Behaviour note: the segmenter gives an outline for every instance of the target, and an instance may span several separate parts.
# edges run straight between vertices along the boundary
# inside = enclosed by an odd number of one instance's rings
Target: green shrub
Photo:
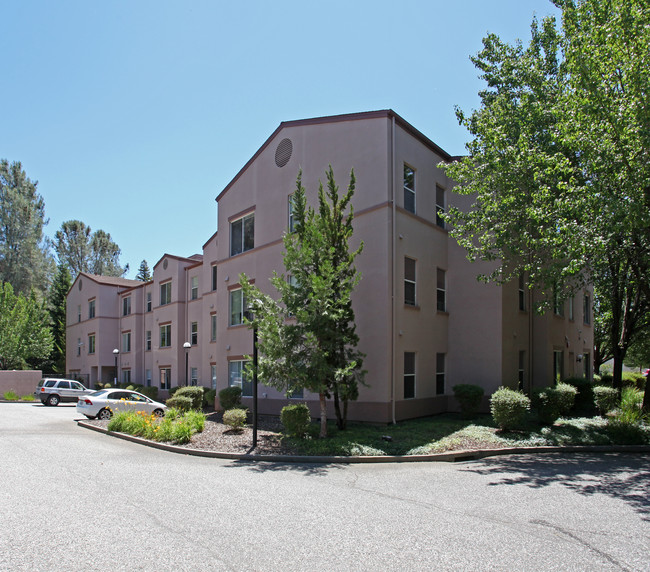
[[[231,409],[240,408],[241,404],[241,395],[242,391],[240,387],[236,386],[230,386],[219,391],[219,398],[220,404],[223,410],[226,411]]]
[[[186,421],[192,428],[193,432],[203,432],[205,425],[205,415],[199,411],[193,410],[186,413],[184,417]]]
[[[138,390],[141,393],[152,399],[157,401],[158,399],[158,387],[154,386],[150,386],[152,387],[143,387]]]
[[[617,444],[634,445],[647,444],[650,440],[650,433],[641,422],[630,422],[616,415],[614,415],[608,419],[607,426],[607,432],[612,440]]]
[[[631,387],[643,391],[646,383],[646,377],[642,373],[636,372],[626,372],[628,371],[622,373],[622,383],[623,387]]]
[[[611,387],[613,384],[613,377],[611,373],[605,372],[600,376],[600,380],[598,383],[599,386],[607,386]]]
[[[204,389],[200,386],[188,386],[180,388],[174,395],[174,398],[182,397],[186,397],[190,398],[192,402],[191,409],[200,410],[202,409],[203,401],[203,395]]]
[[[593,390],[597,376],[594,376],[594,382],[582,377],[578,378],[566,378],[563,383],[569,384],[577,389],[577,394],[575,397],[574,406],[575,410],[579,411],[587,416],[591,416],[595,409]]]
[[[462,418],[472,418],[478,413],[484,393],[484,389],[480,386],[469,384],[459,384],[452,387],[456,399],[460,406]]]
[[[24,401],[35,401],[34,395],[33,394],[29,394],[21,397],[21,400]]]
[[[215,405],[216,389],[206,389],[204,393],[203,400],[203,407],[209,410],[213,410]]]
[[[4,399],[8,401],[16,401],[19,399],[19,395],[13,390],[10,390],[4,393]]]
[[[602,416],[616,408],[619,402],[619,398],[618,391],[612,387],[604,386],[598,386],[593,388],[594,400],[596,407]]]
[[[176,392],[180,390],[182,386],[177,386],[170,388],[168,391],[168,395],[169,397],[173,397],[174,396]]]
[[[521,392],[506,388],[501,387],[490,397],[490,406],[493,419],[496,425],[503,430],[509,430],[519,427],[523,422],[530,408],[530,399]]]
[[[182,395],[178,396],[174,395],[176,396],[171,397],[166,400],[166,405],[169,407],[175,408],[183,412],[186,412],[192,409],[193,403],[192,398]]]
[[[247,415],[247,411],[243,409],[238,408],[228,409],[228,410],[224,412],[223,417],[223,423],[228,426],[235,430],[239,430],[244,427],[246,423]]]
[[[574,405],[577,389],[571,385],[564,383],[559,383],[555,386],[549,387],[537,390],[534,394],[534,404],[537,409],[539,420],[542,424],[553,425],[558,418],[568,415]]]
[[[291,436],[303,437],[307,431],[311,421],[311,417],[309,409],[305,403],[289,405],[282,408],[280,418],[287,434]]]

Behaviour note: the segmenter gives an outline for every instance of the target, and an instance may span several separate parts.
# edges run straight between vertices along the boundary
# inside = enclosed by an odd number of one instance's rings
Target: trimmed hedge
[[[455,397],[459,403],[462,417],[465,418],[471,418],[475,416],[479,410],[484,393],[484,389],[480,386],[469,384],[459,384],[452,387]]]
[[[215,405],[216,389],[205,389],[203,397],[203,407],[206,409],[213,410]]]
[[[204,388],[200,386],[183,386],[174,394],[173,398],[180,397],[188,397],[192,402],[191,409],[198,410],[198,411],[202,410],[203,402]]]
[[[575,387],[566,383],[558,383],[556,386],[544,388],[536,391],[534,395],[534,402],[538,412],[539,419],[542,424],[552,425],[559,418],[568,414],[573,407],[577,391]]]
[[[158,399],[158,387],[154,386],[149,386],[151,387],[142,387],[137,390],[138,391],[143,394],[152,399],[157,401]]]
[[[311,421],[311,417],[309,409],[306,404],[300,403],[302,404],[296,404],[288,405],[282,408],[280,417],[287,434],[291,436],[303,437],[307,431]]]
[[[619,405],[619,395],[617,390],[612,387],[602,386],[598,386],[593,389],[595,404],[601,415],[604,415],[613,410]]]
[[[567,378],[562,382],[577,388],[577,394],[575,397],[574,408],[581,413],[587,416],[591,416],[595,410],[593,390],[596,384],[596,376],[594,376],[594,383],[583,377]],[[599,375],[597,380],[600,380]]]
[[[530,408],[530,400],[524,393],[507,388],[501,387],[490,397],[490,406],[493,419],[496,425],[503,430],[509,430],[519,427],[523,423]]]
[[[222,389],[219,393],[219,399],[221,407],[226,411],[231,409],[240,408],[241,404],[241,395],[242,391],[240,387],[236,386],[232,386]]]
[[[223,417],[223,423],[229,426],[233,429],[238,430],[244,427],[246,423],[247,415],[247,411],[243,409],[235,408],[228,410],[224,412]]]
[[[166,404],[168,407],[178,409],[179,411],[186,412],[190,411],[193,407],[193,401],[190,397],[181,395],[175,395],[167,399]]]

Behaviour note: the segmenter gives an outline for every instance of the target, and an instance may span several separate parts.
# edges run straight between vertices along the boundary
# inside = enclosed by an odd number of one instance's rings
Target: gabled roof
[[[189,257],[183,257],[166,253],[154,264],[154,270],[165,258],[169,258],[183,262],[183,261],[193,263],[201,262],[203,259],[203,254],[195,254]]]
[[[71,287],[68,292],[69,293],[81,277],[86,278],[96,283],[112,286],[119,288],[135,288],[144,284],[144,282],[137,280],[128,279],[120,277],[105,276],[92,274],[84,272],[80,272],[73,282]]]
[[[452,161],[456,159],[445,151],[396,113],[392,110],[388,109],[384,110],[345,114],[282,122],[257,151],[228,184],[219,194],[216,198],[216,202],[226,193],[278,134],[282,130],[287,127],[303,126],[310,125],[353,121],[380,118],[395,119],[396,124],[413,136],[426,146],[439,155],[445,161]]]

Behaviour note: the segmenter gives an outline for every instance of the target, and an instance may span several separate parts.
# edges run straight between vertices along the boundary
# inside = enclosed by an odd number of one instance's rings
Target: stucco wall
[[[36,388],[38,383],[42,376],[42,371],[38,370],[14,370],[4,371],[0,371],[0,396],[6,392],[11,390],[16,392],[19,396],[32,395]]]

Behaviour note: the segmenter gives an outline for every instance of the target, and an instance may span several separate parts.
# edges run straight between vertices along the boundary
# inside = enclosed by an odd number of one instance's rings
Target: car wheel
[[[155,415],[157,417],[163,417],[164,415],[164,411],[160,409],[156,409],[155,411],[154,409],[153,415]]]
[[[47,404],[50,406],[56,406],[58,405],[60,401],[59,396],[55,395],[50,395],[47,400]]]
[[[100,410],[97,416],[97,419],[103,420],[107,420],[111,419],[112,415],[112,412],[108,409],[105,408]]]

